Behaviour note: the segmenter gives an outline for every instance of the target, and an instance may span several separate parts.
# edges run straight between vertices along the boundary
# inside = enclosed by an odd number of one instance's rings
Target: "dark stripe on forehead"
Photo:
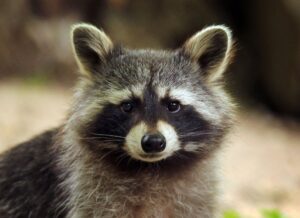
[[[150,83],[146,88],[143,95],[143,103],[144,109],[143,118],[146,123],[147,124],[151,127],[154,127],[156,124],[159,118],[159,109],[160,111],[159,99]]]

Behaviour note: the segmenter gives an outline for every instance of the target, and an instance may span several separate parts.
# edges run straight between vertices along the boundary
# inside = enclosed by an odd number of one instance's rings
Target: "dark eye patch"
[[[89,144],[98,147],[101,143],[99,142],[108,142],[120,146],[124,145],[126,135],[127,135],[133,125],[134,125],[138,122],[138,118],[139,114],[131,113],[126,113],[121,109],[121,105],[108,104],[88,123],[85,126],[81,131],[82,139]],[[134,106],[139,107],[140,103],[137,99],[133,99],[135,100],[131,100],[136,105]]]
[[[188,143],[194,142],[195,143],[199,143],[209,139],[212,134],[210,134],[213,130],[211,125],[201,116],[192,105],[187,105],[181,104],[179,100],[173,99],[169,97],[164,97],[161,101],[162,106],[166,108],[168,113],[165,112],[164,119],[174,127],[179,137],[179,139],[183,146]],[[169,109],[170,103],[173,103],[176,102],[172,107],[170,112]],[[178,112],[172,113],[173,109]],[[176,104],[181,108],[177,108]]]
[[[167,120],[175,129],[179,137],[179,139],[183,145],[184,145],[191,142],[202,142],[209,138],[209,136],[208,132],[212,131],[211,130],[211,127],[207,121],[203,118],[201,116],[194,108],[193,106],[189,105],[182,105],[180,111],[177,113],[169,113],[168,116],[168,120]]]
[[[108,103],[93,119],[83,127],[79,128],[81,129],[80,135],[85,142],[84,145],[98,158],[105,156],[107,161],[114,166],[120,167],[122,171],[131,169],[133,170],[140,169],[143,165],[147,169],[151,164],[133,160],[122,148],[125,142],[125,138],[132,127],[136,125],[138,122],[143,121],[147,123],[147,125],[156,124],[158,120],[162,120],[174,127],[179,137],[182,148],[189,143],[201,143],[206,142],[210,143],[211,139],[215,137],[215,135],[206,133],[212,133],[214,129],[213,125],[210,125],[192,105],[184,105],[175,99],[165,98],[161,100],[152,92],[147,92],[143,101],[136,99],[127,100],[119,104],[112,104]],[[180,111],[176,113],[170,113],[166,107],[169,102],[173,102],[176,101],[180,103]],[[126,113],[121,109],[121,105],[126,102],[134,102],[135,106],[134,112]],[[160,163],[165,166],[172,165],[177,166],[178,162],[178,157],[174,157]],[[183,156],[195,155],[192,153],[186,151],[183,149],[179,151]],[[104,143],[109,141],[112,145],[112,146],[107,147]],[[196,155],[205,155],[205,151]],[[188,161],[183,164],[188,164]],[[105,135],[108,137],[103,137]]]

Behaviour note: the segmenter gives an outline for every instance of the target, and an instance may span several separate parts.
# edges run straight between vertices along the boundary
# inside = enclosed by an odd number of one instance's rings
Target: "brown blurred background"
[[[35,79],[45,79],[53,81],[73,81],[75,68],[69,41],[69,29],[71,24],[78,22],[88,22],[101,27],[115,40],[131,47],[172,48],[177,48],[190,35],[205,26],[212,24],[226,24],[232,28],[237,41],[238,52],[236,61],[232,68],[229,81],[234,93],[246,103],[256,101],[280,115],[300,117],[300,2],[296,0],[247,0],[243,1],[225,0],[214,0],[208,1],[200,0],[157,0],[149,1],[127,0],[90,0],[84,1],[72,0],[2,0],[0,8],[0,79],[38,77]]]
[[[263,208],[278,208],[295,218],[300,217],[300,157],[300,84],[300,0],[246,0],[242,1],[228,0],[155,0],[149,1],[127,0],[88,0],[84,1],[74,0],[1,0],[0,13],[0,150],[5,150],[10,146],[61,122],[70,101],[71,88],[75,81],[77,69],[71,50],[69,31],[72,24],[79,22],[88,22],[103,28],[113,40],[130,47],[166,48],[170,49],[179,47],[187,37],[204,27],[213,24],[224,24],[232,28],[237,44],[237,56],[227,74],[228,88],[240,104],[237,127],[230,137],[223,161],[225,182],[223,207],[236,209],[242,213],[258,217],[259,210]]]

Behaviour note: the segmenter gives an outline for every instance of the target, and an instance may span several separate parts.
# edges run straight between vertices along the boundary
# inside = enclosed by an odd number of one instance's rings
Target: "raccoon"
[[[89,24],[77,24],[72,28],[71,35],[74,54],[80,70],[80,77],[69,113],[64,124],[15,147],[0,156],[0,218],[115,218],[120,217],[129,218],[194,218],[212,218],[218,215],[217,161],[224,138],[232,125],[234,106],[224,90],[223,74],[231,60],[233,49],[231,30],[223,25],[210,26],[198,32],[186,41],[180,48],[171,51],[159,50],[134,50],[115,45],[103,31]]]

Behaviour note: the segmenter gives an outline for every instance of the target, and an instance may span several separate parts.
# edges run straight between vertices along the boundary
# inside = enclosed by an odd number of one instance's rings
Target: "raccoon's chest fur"
[[[215,193],[216,195],[216,177],[213,169],[214,165],[212,159],[195,164],[194,170],[187,172],[178,172],[177,176],[165,177],[153,172],[141,173],[137,172],[137,174],[132,176],[124,175],[115,172],[107,166],[103,165],[93,166],[84,166],[83,162],[81,166],[77,165],[76,170],[72,172],[67,183],[72,184],[70,191],[71,195],[69,204],[71,209],[67,217],[70,218],[115,218],[119,217],[130,218],[146,218],[151,217],[155,218],[198,217],[200,213],[202,218],[210,218],[214,217],[216,204]]]
[[[81,202],[77,202],[75,207],[69,215],[70,218],[77,218],[98,217],[113,218],[122,217],[126,218],[133,217],[137,218],[142,217],[155,217],[159,218],[176,217],[198,217],[199,213],[204,218],[211,218],[213,213],[212,204],[216,204],[215,203],[209,194],[212,190],[207,187],[199,189],[199,184],[187,184],[183,181],[176,185],[168,184],[171,188],[160,183],[156,184],[150,184],[140,185],[136,184],[136,180],[130,183],[128,179],[128,184],[124,181],[119,181],[125,183],[125,184],[113,184],[114,181],[111,182],[107,181],[101,184],[89,193],[85,193],[86,196],[77,196],[72,196],[81,199]]]

